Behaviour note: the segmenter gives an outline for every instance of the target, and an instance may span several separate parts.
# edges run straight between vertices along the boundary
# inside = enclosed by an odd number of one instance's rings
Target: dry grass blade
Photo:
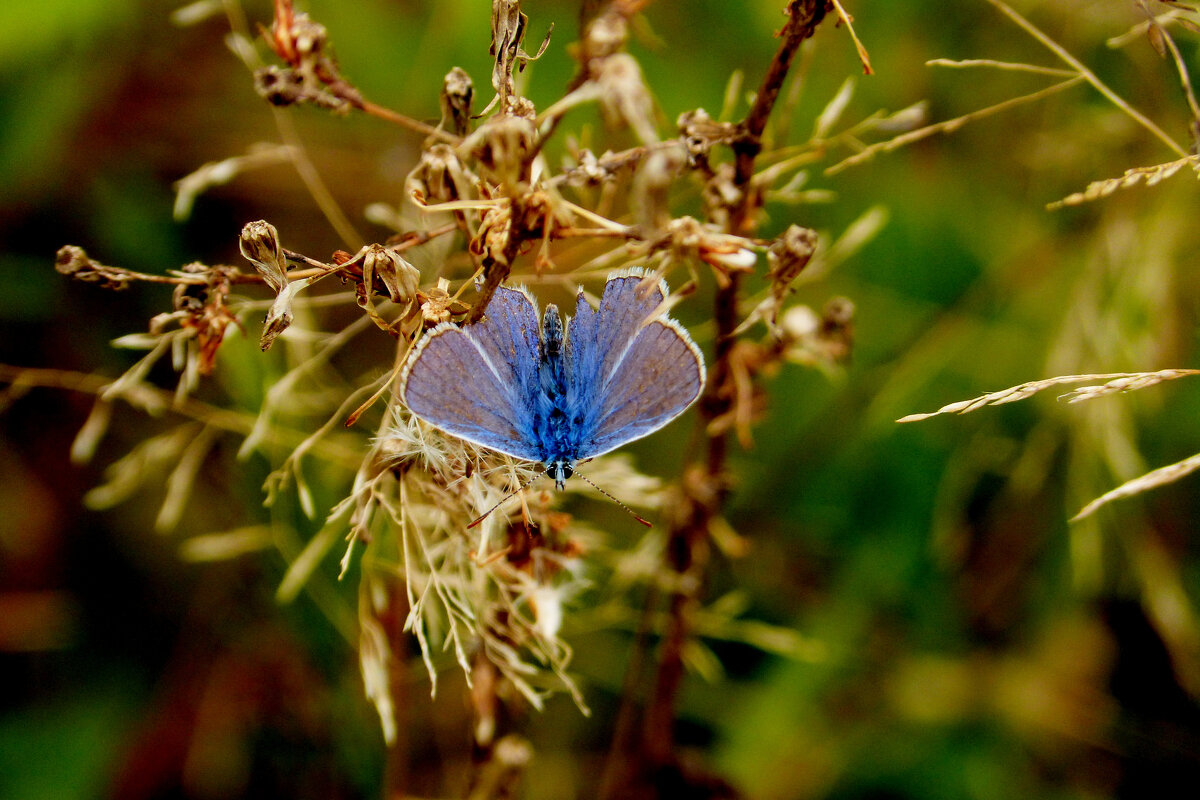
[[[1200,370],[1186,369],[1169,369],[1155,372],[1095,374],[1061,376],[1025,383],[968,400],[951,403],[933,412],[908,415],[896,421],[900,423],[916,422],[944,414],[965,414],[983,407],[1003,404],[1022,400],[1050,387],[1087,381],[1106,381],[1099,385],[1080,387],[1063,396],[1072,402],[1144,388],[1166,381],[1190,375],[1200,374]]]
[[[1126,189],[1142,183],[1148,186],[1153,186],[1173,176],[1185,166],[1190,166],[1200,173],[1200,156],[1191,155],[1174,161],[1152,166],[1128,169],[1121,177],[1090,182],[1083,192],[1074,193],[1063,199],[1047,204],[1047,210],[1056,210],[1066,206],[1079,205],[1109,196],[1119,190]]]
[[[1173,464],[1159,468],[1127,482],[1092,501],[1075,515],[1070,521],[1077,521],[1089,516],[1101,507],[1115,500],[1135,495],[1178,480],[1200,468],[1200,453]]]
[[[967,123],[1028,103],[1037,101],[1085,81],[1084,76],[1077,75],[1033,93],[1010,99],[969,113],[953,119],[929,125],[871,145],[825,170],[825,175],[833,175],[849,167],[863,163],[882,153],[890,152],[912,143],[936,134],[953,132]]]
[[[926,61],[926,66],[937,66],[956,69],[983,67],[1001,70],[1068,78],[1078,75],[1075,71],[1061,68],[1048,67],[1018,62],[1009,62],[990,59],[971,59],[959,60],[940,58]]]

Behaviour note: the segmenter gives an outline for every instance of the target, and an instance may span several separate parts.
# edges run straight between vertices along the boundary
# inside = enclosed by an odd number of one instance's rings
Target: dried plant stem
[[[438,127],[433,126],[361,98],[355,105],[365,113],[452,144],[458,144],[462,138]]]
[[[983,67],[1006,71],[1020,72],[1057,77],[1075,77],[1079,74],[1074,70],[1041,66],[1016,62],[1008,62],[991,59],[969,59],[959,60],[940,58],[925,61],[926,66],[937,66],[956,69]]]
[[[671,588],[667,626],[658,655],[652,694],[643,719],[641,746],[639,750],[641,780],[649,783],[657,771],[676,764],[674,729],[675,703],[684,673],[683,653],[690,637],[709,556],[708,533],[714,519],[718,517],[727,492],[725,469],[727,442],[724,432],[709,437],[704,459],[686,470],[666,549],[666,565],[672,574],[668,584]],[[755,96],[755,102],[740,127],[741,135],[731,144],[735,155],[735,183],[740,196],[729,210],[727,232],[740,235],[754,226],[757,203],[751,185],[762,136],[796,52],[832,8],[825,0],[794,0],[787,6],[788,21],[780,35],[782,40]],[[714,301],[714,361],[699,409],[707,424],[729,413],[737,395],[729,390],[738,321],[739,275],[734,271],[718,289]],[[630,743],[615,741],[614,751],[623,753]]]

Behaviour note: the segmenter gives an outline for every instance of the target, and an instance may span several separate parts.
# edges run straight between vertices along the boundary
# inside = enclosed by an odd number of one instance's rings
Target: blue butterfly
[[[414,415],[446,433],[516,458],[540,463],[559,489],[573,473],[576,464],[608,452],[665,426],[697,400],[704,386],[705,368],[701,352],[678,322],[663,315],[660,308],[669,291],[664,281],[645,281],[645,272],[635,267],[609,276],[598,310],[591,307],[580,288],[575,315],[564,324],[555,305],[548,305],[539,327],[537,303],[524,288],[499,287],[480,322],[464,327],[442,322],[419,342],[406,361],[399,380],[399,397]]]

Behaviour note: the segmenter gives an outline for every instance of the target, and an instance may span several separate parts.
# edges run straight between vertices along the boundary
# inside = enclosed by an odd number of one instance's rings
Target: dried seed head
[[[509,204],[490,207],[485,211],[477,233],[469,245],[471,252],[483,256],[486,261],[504,264],[508,263],[507,249],[512,235],[513,222],[512,209]]]
[[[794,306],[783,314],[780,327],[786,346],[785,354],[788,360],[807,365],[831,365],[845,362],[851,356],[854,339],[854,323],[855,305],[845,297],[830,298],[820,316],[807,306]]]
[[[301,70],[268,66],[255,70],[254,75],[255,92],[275,106],[287,106],[307,103],[340,114],[346,114],[362,101],[354,89],[343,82],[339,83],[338,94],[326,89],[320,80],[306,76]]]
[[[533,121],[522,116],[500,115],[493,118],[481,126],[463,142],[459,152],[477,160],[485,177],[497,183],[511,185],[523,180],[534,152],[537,139],[537,131]]]
[[[792,282],[807,265],[816,251],[818,237],[816,231],[793,224],[769,246],[767,256],[769,267],[769,275],[772,281],[772,292],[777,299],[782,299],[787,292]]]
[[[288,281],[286,261],[276,228],[266,221],[260,220],[245,224],[239,238],[239,247],[244,257],[253,263],[266,284],[276,292],[276,299],[268,313],[260,340],[260,348],[264,351],[268,350],[277,336],[290,326],[293,319],[291,305],[297,293],[308,285],[311,279]]]
[[[55,266],[56,271],[63,275],[74,276],[91,269],[92,263],[83,248],[71,245],[67,245],[60,248],[57,252]]]
[[[628,38],[628,24],[624,16],[610,9],[594,18],[587,26],[583,38],[580,60],[585,66],[594,59],[606,58],[620,51],[624,46]]]
[[[597,185],[612,175],[601,167],[597,158],[591,150],[584,149],[579,152],[577,159],[578,164],[573,172],[582,177],[585,182],[592,185]]]
[[[282,107],[296,104],[303,101],[305,94],[305,89],[302,77],[293,70],[272,65],[254,70],[254,85],[256,93],[273,105]]]
[[[265,352],[270,349],[275,339],[289,327],[293,321],[292,302],[299,291],[307,285],[307,281],[296,281],[287,284],[277,295],[274,303],[268,312],[260,339],[260,349]]]
[[[455,65],[445,77],[440,98],[442,114],[442,125],[457,135],[465,135],[470,128],[471,107],[474,91],[473,83],[468,73]]]
[[[55,268],[59,273],[81,281],[99,283],[105,289],[119,290],[127,288],[133,279],[125,270],[107,266],[90,258],[84,250],[77,246],[68,245],[59,249],[56,254]]]
[[[310,19],[307,14],[299,14],[294,17],[288,33],[293,41],[295,50],[301,62],[320,56],[324,50],[328,39],[327,31],[324,26]]]
[[[502,114],[504,115],[520,117],[531,121],[535,121],[537,116],[536,106],[528,98],[513,95],[507,98],[503,107]]]
[[[390,299],[398,304],[407,305],[415,298],[419,288],[420,278],[419,270],[395,251],[381,244],[371,244],[364,249],[362,264],[364,283],[369,284],[373,277],[378,277],[386,287]]]
[[[405,188],[410,197],[419,205],[446,202],[462,198],[468,194],[470,185],[474,179],[464,166],[453,148],[445,144],[434,144],[422,153],[419,163],[409,174],[405,182]]]
[[[718,276],[732,272],[752,270],[757,260],[757,254],[747,246],[748,242],[744,239],[724,233],[691,217],[685,216],[670,221],[666,228],[673,257],[679,260],[697,259],[711,265],[717,272]]]
[[[737,135],[737,126],[731,123],[714,121],[703,108],[681,113],[676,122],[681,138],[689,154],[689,164],[693,166],[707,162],[708,155],[712,147],[719,143],[731,141]]]
[[[243,256],[253,264],[266,283],[276,292],[281,291],[287,284],[286,272],[287,268],[277,229],[270,223],[262,219],[245,224],[239,238],[239,247]]]

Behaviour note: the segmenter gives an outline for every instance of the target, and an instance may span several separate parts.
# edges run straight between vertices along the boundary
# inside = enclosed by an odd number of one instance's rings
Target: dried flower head
[[[127,288],[132,279],[125,271],[109,267],[90,258],[82,247],[67,245],[56,251],[55,270],[76,280],[99,283],[103,288],[118,290]]]
[[[288,282],[286,262],[276,226],[264,220],[257,220],[244,225],[239,238],[239,249],[243,256],[253,264],[268,286],[276,292],[282,291]]]
[[[737,126],[732,123],[714,121],[702,107],[691,111],[683,112],[677,119],[676,124],[689,155],[689,165],[694,166],[707,165],[709,152],[715,145],[731,142],[738,134]]]
[[[506,114],[492,118],[480,126],[463,142],[458,151],[463,157],[475,160],[479,165],[483,177],[497,184],[509,186],[528,180],[529,164],[536,152],[537,130],[531,117]]]
[[[406,192],[419,206],[449,202],[470,196],[474,184],[477,180],[463,164],[454,148],[445,144],[433,144],[422,152],[419,163],[408,175],[405,182]]]

